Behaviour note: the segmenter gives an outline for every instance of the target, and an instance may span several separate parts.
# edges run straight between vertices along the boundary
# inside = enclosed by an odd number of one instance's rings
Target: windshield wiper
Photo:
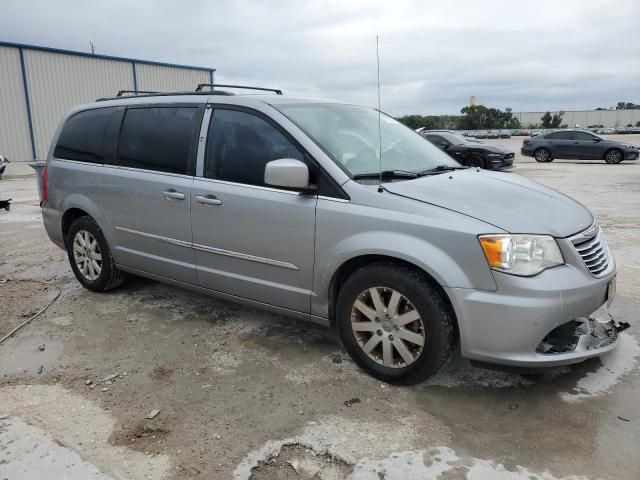
[[[373,179],[381,177],[386,179],[393,178],[416,178],[419,176],[418,173],[409,171],[401,170],[385,170],[381,172],[373,172],[356,174],[352,177],[354,180],[365,179]]]
[[[419,172],[419,176],[438,174],[443,172],[457,170],[466,169],[470,167],[462,166],[437,165],[439,166],[426,170]]]

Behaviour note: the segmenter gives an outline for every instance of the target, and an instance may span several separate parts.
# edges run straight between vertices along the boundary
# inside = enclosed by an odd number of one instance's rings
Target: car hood
[[[586,229],[593,223],[593,217],[590,211],[576,200],[542,185],[515,174],[492,172],[472,168],[404,181],[385,183],[386,190],[397,195],[438,206],[478,219],[511,233],[549,234],[558,237],[566,237]]]

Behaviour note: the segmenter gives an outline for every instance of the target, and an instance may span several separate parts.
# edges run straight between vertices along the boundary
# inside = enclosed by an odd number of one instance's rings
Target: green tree
[[[520,121],[513,116],[512,109],[509,107],[503,111],[499,109],[487,107],[483,105],[475,105],[473,106],[467,106],[461,109],[462,116],[459,117],[458,128],[463,129],[475,130],[484,129],[511,129],[520,128]]]
[[[640,121],[636,122],[636,126],[635,124],[636,127],[640,127]]]
[[[551,114],[548,110],[541,118],[542,128],[558,128],[561,126],[564,113],[565,112],[561,111],[556,114],[551,115]]]

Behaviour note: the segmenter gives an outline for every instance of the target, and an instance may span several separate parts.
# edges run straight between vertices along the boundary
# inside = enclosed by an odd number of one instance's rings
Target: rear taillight
[[[47,197],[48,195],[47,188],[48,168],[49,167],[45,166],[42,173],[41,182],[42,195],[41,202],[41,206],[44,206],[47,202]]]
[[[523,143],[525,145],[530,143],[530,140],[524,140]]]

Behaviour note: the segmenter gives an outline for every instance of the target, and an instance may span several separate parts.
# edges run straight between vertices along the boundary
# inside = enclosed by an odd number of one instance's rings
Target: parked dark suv
[[[424,131],[420,134],[450,156],[459,162],[464,165],[496,170],[512,168],[514,159],[514,152],[501,146],[488,144],[476,141],[472,141],[457,133],[439,131],[435,132],[431,131]]]
[[[638,146],[609,140],[587,131],[579,130],[562,130],[548,133],[524,140],[521,151],[522,155],[535,157],[536,161],[544,163],[559,159],[605,160],[608,164],[617,164],[624,160],[637,160],[640,154],[640,150]]]

